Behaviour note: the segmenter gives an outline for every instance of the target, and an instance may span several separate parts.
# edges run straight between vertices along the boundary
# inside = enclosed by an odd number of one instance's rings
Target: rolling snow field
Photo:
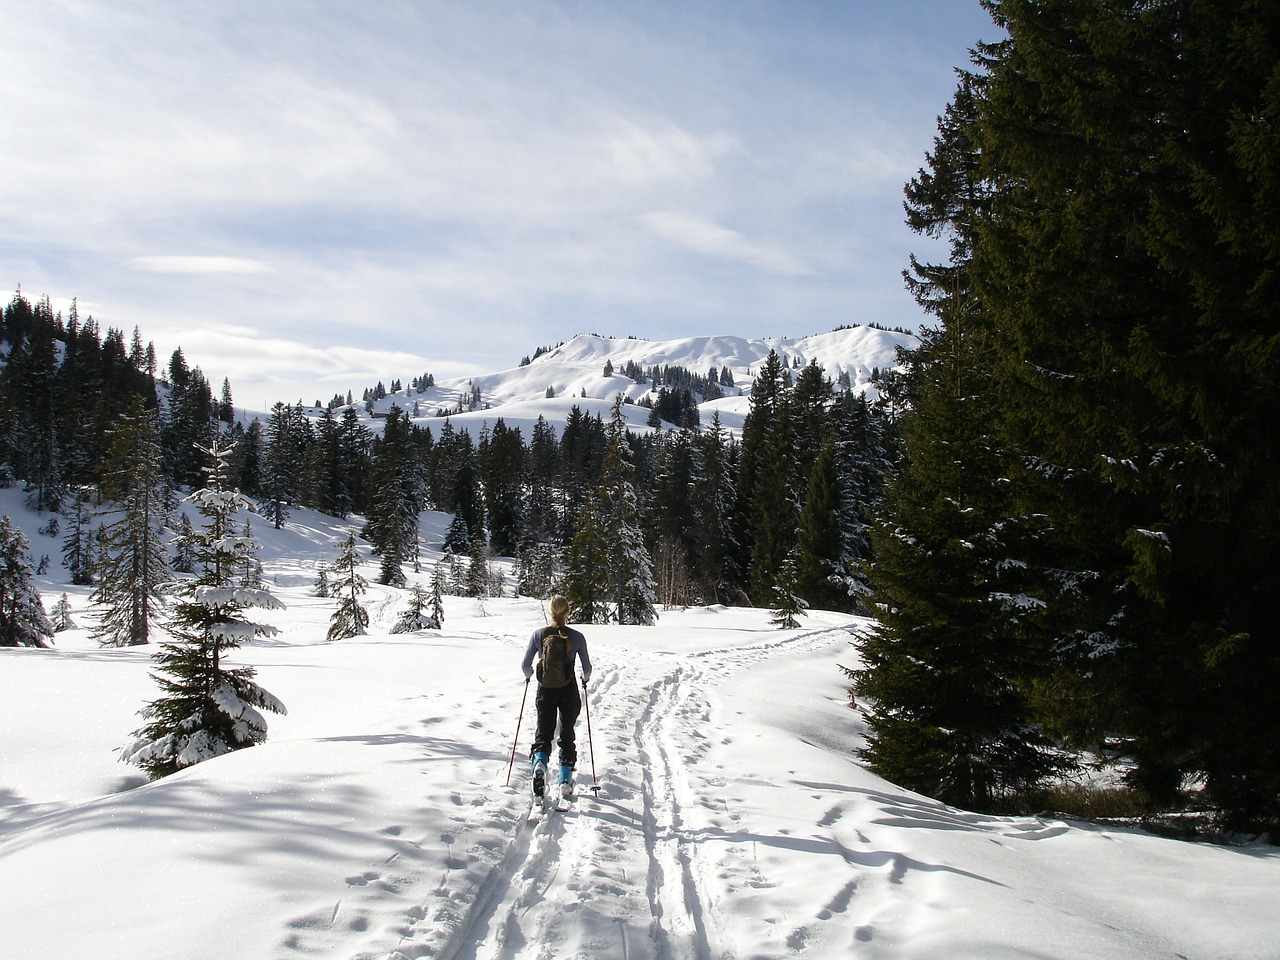
[[[57,547],[10,489],[0,492],[0,507],[25,529],[35,557],[51,554],[50,575],[36,578],[48,610],[67,592],[79,628],[57,634],[54,649],[0,649],[0,955],[9,960],[248,960],[293,958],[499,960],[712,960],[746,958],[1273,960],[1280,956],[1280,848],[1178,842],[1135,831],[1041,818],[979,816],[912,794],[869,773],[855,758],[866,726],[850,704],[838,664],[853,666],[865,620],[813,611],[798,630],[778,631],[766,611],[720,607],[664,611],[654,627],[585,626],[594,669],[586,716],[580,719],[579,797],[568,810],[526,823],[534,694],[529,691],[509,786],[508,766],[525,687],[519,664],[528,635],[545,620],[538,600],[447,598],[443,630],[390,635],[407,593],[372,584],[363,599],[372,619],[367,637],[324,643],[334,602],[313,596],[316,563],[333,561],[350,524],[298,509],[280,532],[255,519],[268,583],[288,610],[256,618],[280,628],[278,637],[244,646],[234,660],[258,667],[258,682],[288,706],[288,716],[269,716],[269,741],[151,783],[114,753],[140,723],[137,710],[157,695],[148,648],[98,649],[86,589],[66,586]],[[443,520],[426,514],[428,544],[438,546]]]

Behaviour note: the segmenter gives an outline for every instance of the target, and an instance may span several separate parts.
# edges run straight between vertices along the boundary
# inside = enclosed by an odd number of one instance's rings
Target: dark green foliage
[[[173,641],[163,644],[154,657],[162,696],[140,711],[146,722],[121,753],[121,759],[141,766],[153,779],[229,752],[265,741],[268,727],[260,711],[284,713],[284,705],[255,682],[253,667],[228,667],[223,658],[247,639],[274,634],[274,628],[249,621],[245,612],[253,608],[278,609],[282,606],[264,587],[243,587],[237,582],[248,560],[254,558],[258,545],[250,538],[234,533],[234,514],[251,506],[247,498],[224,488],[227,449],[204,450],[213,461],[208,483],[189,498],[203,519],[204,527],[194,532],[189,545],[200,573],[178,584],[170,624]]]
[[[45,613],[40,595],[34,584],[34,574],[28,553],[29,547],[21,531],[15,528],[8,516],[0,516],[0,646],[23,646],[44,647],[55,632]]]
[[[168,517],[155,412],[145,408],[143,398],[135,395],[132,406],[113,429],[99,492],[107,517],[92,570],[96,585],[90,599],[102,609],[94,635],[102,646],[128,646],[148,643],[152,629],[163,605],[162,590],[171,572],[164,532]]]
[[[368,589],[368,582],[359,572],[361,559],[354,534],[350,534],[344,543],[340,555],[331,568],[330,596],[337,599],[338,604],[331,618],[326,640],[332,641],[365,635],[369,624],[369,614],[359,599]]]
[[[383,558],[379,581],[386,585],[402,586],[406,583],[401,564],[418,557],[418,519],[426,493],[426,482],[413,427],[398,406],[393,405],[384,423],[383,435],[375,444],[371,480],[373,487],[365,533],[375,553]]]
[[[526,519],[525,496],[529,456],[519,428],[508,428],[500,416],[487,439],[482,442],[478,457],[481,471],[485,510],[490,532],[490,546],[495,554],[509,557],[515,555],[519,544],[523,538]]]
[[[1277,597],[1264,571],[1276,568],[1279,473],[1273,426],[1280,402],[1275,361],[1280,145],[1274,132],[1280,109],[1276,72],[1280,8],[1263,2],[1134,4],[1117,0],[989,0],[985,4],[1010,38],[980,48],[940,126],[928,169],[908,187],[908,219],[916,229],[952,241],[947,265],[913,263],[912,290],[944,325],[928,360],[914,364],[903,473],[895,482],[876,580],[885,622],[862,681],[896,734],[874,744],[878,761],[927,774],[958,749],[929,736],[939,697],[920,665],[967,646],[979,649],[990,669],[965,683],[1076,744],[1119,736],[1137,761],[1134,780],[1158,802],[1170,802],[1186,778],[1202,777],[1209,797],[1234,825],[1271,826],[1280,820],[1280,751],[1267,732],[1280,727],[1280,651],[1272,621]],[[981,593],[1044,605],[1006,625],[985,608]],[[943,362],[946,349],[963,359],[964,377]],[[876,684],[920,691],[900,700]],[[1009,699],[995,699],[997,675],[1008,681]],[[936,385],[947,375],[962,389],[948,393]],[[1016,588],[998,582],[1018,570]],[[957,730],[948,717],[936,729]]]

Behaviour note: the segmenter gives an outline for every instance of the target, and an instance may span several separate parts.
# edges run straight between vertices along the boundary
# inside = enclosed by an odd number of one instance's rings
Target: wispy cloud
[[[815,272],[797,257],[784,248],[752,240],[740,232],[695,215],[670,210],[645,212],[637,219],[653,234],[684,248],[706,256],[734,261],[752,266],[766,273],[786,277],[810,276]]]
[[[136,268],[147,272],[169,274],[248,274],[269,272],[271,268],[266,262],[248,258],[220,256],[151,255],[132,258],[130,262]]]

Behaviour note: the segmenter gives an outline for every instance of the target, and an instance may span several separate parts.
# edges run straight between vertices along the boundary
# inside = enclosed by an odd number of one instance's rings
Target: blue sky
[[[72,297],[100,323],[153,340],[165,360],[176,346],[217,385],[226,376],[241,407],[320,398],[430,371],[439,378],[506,369],[537,348],[586,332],[657,339],[699,335],[801,336],[856,322],[913,328],[921,319],[899,276],[911,251],[927,249],[902,223],[902,186],[921,165],[969,47],[998,35],[976,0],[727,2],[205,2],[23,0],[0,5],[0,285],[65,305]]]

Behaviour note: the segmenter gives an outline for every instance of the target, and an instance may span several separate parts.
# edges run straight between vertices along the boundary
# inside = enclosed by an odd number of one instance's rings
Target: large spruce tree
[[[978,415],[934,418],[931,444],[950,450],[981,495],[984,474],[999,494],[987,517],[999,525],[1004,547],[957,554],[952,583],[986,584],[990,561],[1005,553],[1006,570],[1022,570],[1006,601],[1035,614],[1016,618],[1024,655],[1004,660],[1019,696],[1030,690],[1046,727],[1080,742],[1121,737],[1137,763],[1133,779],[1157,802],[1168,803],[1191,777],[1235,825],[1270,826],[1280,821],[1280,748],[1266,732],[1280,726],[1280,641],[1270,619],[1276,592],[1262,572],[1276,567],[1277,452],[1270,427],[1280,401],[1274,362],[1280,150],[1274,131],[1280,105],[1274,38],[1280,30],[1280,7],[1252,0],[1229,6],[1198,0],[1137,4],[1123,0],[983,0],[1008,39],[977,48],[974,73],[963,74],[926,170],[908,189],[908,219],[916,229],[952,240],[948,264],[913,264],[912,287],[944,324],[938,343],[980,350],[973,362],[984,378],[965,393],[984,405]],[[894,515],[909,506],[922,512],[895,540],[912,548],[922,543],[915,529],[944,528],[958,496],[942,497],[929,504],[900,477],[894,482]],[[892,579],[905,592],[886,601],[886,619],[936,595],[944,570],[911,586],[896,557],[881,555],[880,590]],[[932,650],[990,641],[997,624],[947,615]],[[921,469],[922,444],[907,427],[907,477]],[[979,549],[984,526],[967,517],[956,530]],[[922,742],[904,759],[927,770],[931,745]],[[1053,669],[1048,677],[1019,666],[1037,660]]]

